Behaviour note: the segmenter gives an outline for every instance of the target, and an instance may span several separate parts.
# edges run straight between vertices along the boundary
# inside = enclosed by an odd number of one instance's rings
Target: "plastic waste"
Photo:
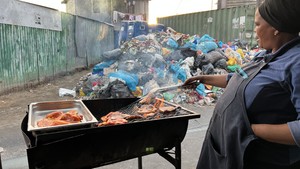
[[[103,72],[104,68],[106,68],[113,64],[115,62],[114,60],[110,60],[110,61],[101,62],[101,63],[95,65],[93,68],[92,74],[98,74],[102,76],[104,75]]]
[[[178,44],[174,39],[170,38],[169,38],[167,42],[167,45],[170,46],[170,47],[175,49],[178,48]]]
[[[200,94],[200,95],[205,97],[207,95],[205,91],[205,87],[204,84],[200,83],[196,88],[197,93]]]
[[[60,88],[59,91],[59,95],[60,97],[67,96],[71,96],[76,97],[76,91],[74,90],[72,90],[64,88]]]
[[[162,94],[164,95],[163,96],[166,101],[171,101],[175,96],[175,94],[174,93],[166,92]]]
[[[79,90],[79,96],[84,97],[82,96],[86,96],[86,95],[83,90],[82,88],[80,89]]]
[[[182,81],[183,82],[187,79],[187,75],[184,69],[177,63],[178,64],[174,64],[170,65],[170,71],[174,72],[173,79],[173,80],[175,83],[178,79]]]
[[[119,48],[109,51],[103,52],[103,55],[104,59],[109,60],[116,60],[122,53],[121,49]]]
[[[206,41],[208,42],[202,42],[197,45],[196,46],[196,50],[200,50],[204,53],[207,53],[214,50],[218,48],[217,44],[216,43],[211,41]]]
[[[151,89],[158,88],[159,86],[156,81],[152,79],[153,80],[148,81],[144,86],[143,91],[143,95],[149,94],[147,93],[150,92]]]
[[[212,41],[216,40],[207,34],[205,34],[200,38],[200,42]]]
[[[132,74],[125,71],[119,70],[121,71],[111,73],[109,74],[109,78],[115,78],[123,80],[131,91],[135,91],[136,89],[137,84],[138,86],[139,79],[137,75],[136,74]]]
[[[236,64],[237,65],[227,66],[227,69],[231,72],[235,72],[238,68],[239,70],[240,66]]]

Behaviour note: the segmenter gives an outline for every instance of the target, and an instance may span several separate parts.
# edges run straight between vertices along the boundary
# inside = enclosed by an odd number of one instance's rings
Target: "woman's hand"
[[[197,84],[201,83],[214,86],[219,87],[225,88],[227,84],[227,74],[223,74],[221,75],[201,75],[192,77],[186,80],[183,85],[184,86],[186,87],[192,84],[198,85]]]
[[[183,84],[184,87],[191,86],[197,83],[198,82],[200,82],[201,76],[193,76],[195,77],[188,78]]]

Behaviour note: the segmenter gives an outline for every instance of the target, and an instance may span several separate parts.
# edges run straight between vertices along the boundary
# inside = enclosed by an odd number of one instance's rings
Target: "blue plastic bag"
[[[196,88],[197,93],[201,94],[200,95],[205,97],[207,94],[205,92],[205,88],[204,84],[200,83]]]
[[[218,46],[215,42],[209,41],[205,42],[203,42],[199,43],[196,47],[196,50],[201,50],[204,54],[205,52],[205,54],[218,48]]]
[[[124,81],[125,81],[126,84],[128,88],[132,91],[136,91],[136,86],[138,85],[139,79],[137,75],[136,74],[132,74],[122,70],[118,70],[120,71],[114,72],[109,74],[108,77],[112,77],[120,79]]]
[[[205,34],[200,38],[200,42],[214,41],[216,40],[208,35],[209,34]]]
[[[183,47],[184,48],[190,48],[192,50],[196,51],[196,44],[192,42],[188,42],[184,44]]]
[[[182,81],[183,83],[187,78],[187,76],[185,70],[182,68],[181,68],[179,64],[172,64],[171,66],[170,64],[170,69],[173,73],[174,71],[173,80],[175,82],[177,82],[178,79]]]
[[[174,39],[170,38],[169,38],[167,42],[167,45],[174,49],[178,48],[178,44]]]
[[[101,62],[101,63],[95,65],[93,68],[92,74],[97,74],[103,76],[103,72],[104,68],[106,68],[113,64],[115,62],[114,60],[110,60],[110,61]]]

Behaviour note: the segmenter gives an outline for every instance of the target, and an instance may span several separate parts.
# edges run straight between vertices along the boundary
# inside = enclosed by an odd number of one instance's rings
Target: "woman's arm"
[[[252,124],[251,126],[253,131],[256,136],[268,141],[271,142],[282,144],[292,145],[296,145],[292,135],[288,126],[288,124]]]
[[[201,75],[192,77],[188,79],[184,82],[184,85],[187,85],[192,83],[196,81],[199,81],[201,83],[210,85],[218,87],[225,88],[227,84],[227,76],[229,75],[225,74],[221,74],[223,75]]]

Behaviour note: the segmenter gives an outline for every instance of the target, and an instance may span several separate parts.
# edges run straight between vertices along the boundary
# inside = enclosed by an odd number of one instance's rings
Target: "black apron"
[[[251,141],[259,139],[254,134],[251,128],[249,120],[247,115],[244,97],[244,91],[246,86],[266,64],[281,53],[286,51],[297,43],[285,46],[285,50],[281,50],[278,54],[274,55],[267,59],[263,59],[252,62],[244,67],[242,71],[234,74],[229,81],[227,87],[217,103],[206,134],[203,144],[200,157],[198,162],[197,169],[243,169],[244,152]]]
[[[255,137],[251,129],[249,121],[247,115],[244,103],[244,91],[245,87],[248,83],[259,71],[265,64],[264,60],[253,64],[249,64],[248,66],[243,68],[249,77],[247,78],[236,72],[231,78],[224,92],[221,97],[218,101],[215,107],[214,113],[211,119],[202,148],[200,157],[197,168],[200,169],[243,169],[243,158],[244,152],[247,146]]]

